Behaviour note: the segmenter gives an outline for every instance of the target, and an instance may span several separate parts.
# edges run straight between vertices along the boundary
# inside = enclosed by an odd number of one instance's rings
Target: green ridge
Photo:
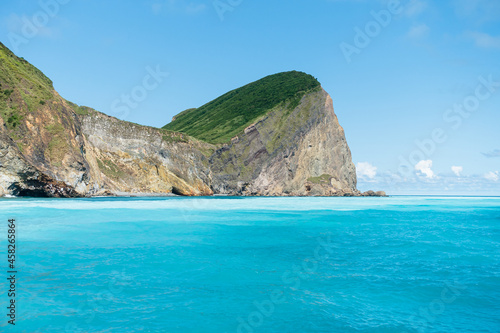
[[[216,144],[228,142],[233,137],[239,134],[250,124],[273,108],[281,103],[288,103],[288,107],[294,109],[299,103],[301,98],[308,92],[320,88],[320,83],[312,76],[302,72],[292,71],[271,75],[231,91],[204,105],[199,108],[189,109],[182,112],[175,116],[175,120],[163,127],[168,130],[180,132],[210,143]]]

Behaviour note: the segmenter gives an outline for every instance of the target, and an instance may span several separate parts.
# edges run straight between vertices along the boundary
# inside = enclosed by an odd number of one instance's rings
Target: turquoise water
[[[7,218],[17,218],[17,313],[15,329],[7,325],[6,309],[0,317],[0,331],[11,332],[404,332],[500,332],[500,198],[393,197],[389,198],[176,198],[0,199],[0,261],[0,305],[3,310],[7,305]]]

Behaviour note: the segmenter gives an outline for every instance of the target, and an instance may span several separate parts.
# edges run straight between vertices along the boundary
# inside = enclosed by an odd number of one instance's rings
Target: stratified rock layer
[[[91,110],[88,115],[82,116],[82,129],[86,139],[85,157],[94,170],[98,170],[98,176],[100,184],[100,191],[106,191],[116,193],[124,192],[157,193],[171,193],[183,195],[213,195],[210,185],[210,171],[207,158],[201,151],[209,148],[207,144],[195,140],[175,141],[183,136],[170,133],[157,129],[138,125],[119,120]]]

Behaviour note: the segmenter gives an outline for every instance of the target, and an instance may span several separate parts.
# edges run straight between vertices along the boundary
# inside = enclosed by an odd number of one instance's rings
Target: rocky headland
[[[383,192],[360,193],[356,188],[356,172],[344,133],[334,112],[332,99],[312,76],[299,72],[291,72],[275,74],[233,91],[199,108],[183,111],[163,128],[148,127],[120,120],[87,107],[78,106],[62,98],[53,88],[52,81],[36,68],[23,59],[17,57],[0,42],[0,196],[9,195],[43,197],[76,197],[110,195],[171,195],[199,196],[212,195],[258,196],[385,196]]]

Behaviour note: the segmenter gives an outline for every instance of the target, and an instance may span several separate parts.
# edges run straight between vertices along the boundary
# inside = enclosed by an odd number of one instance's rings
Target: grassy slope
[[[4,120],[9,130],[15,130],[19,125],[22,118],[29,112],[31,112],[42,105],[53,99],[53,90],[52,81],[43,74],[42,72],[22,58],[16,56],[0,42],[0,115]]]
[[[291,71],[268,76],[264,78],[227,93],[199,108],[186,110],[176,116],[175,120],[163,127],[165,129],[181,132],[207,142],[215,144],[227,142],[233,137],[242,132],[246,127],[280,103],[288,103],[288,108],[292,109],[297,106],[304,94],[320,87],[320,83],[312,76],[301,72]]]

